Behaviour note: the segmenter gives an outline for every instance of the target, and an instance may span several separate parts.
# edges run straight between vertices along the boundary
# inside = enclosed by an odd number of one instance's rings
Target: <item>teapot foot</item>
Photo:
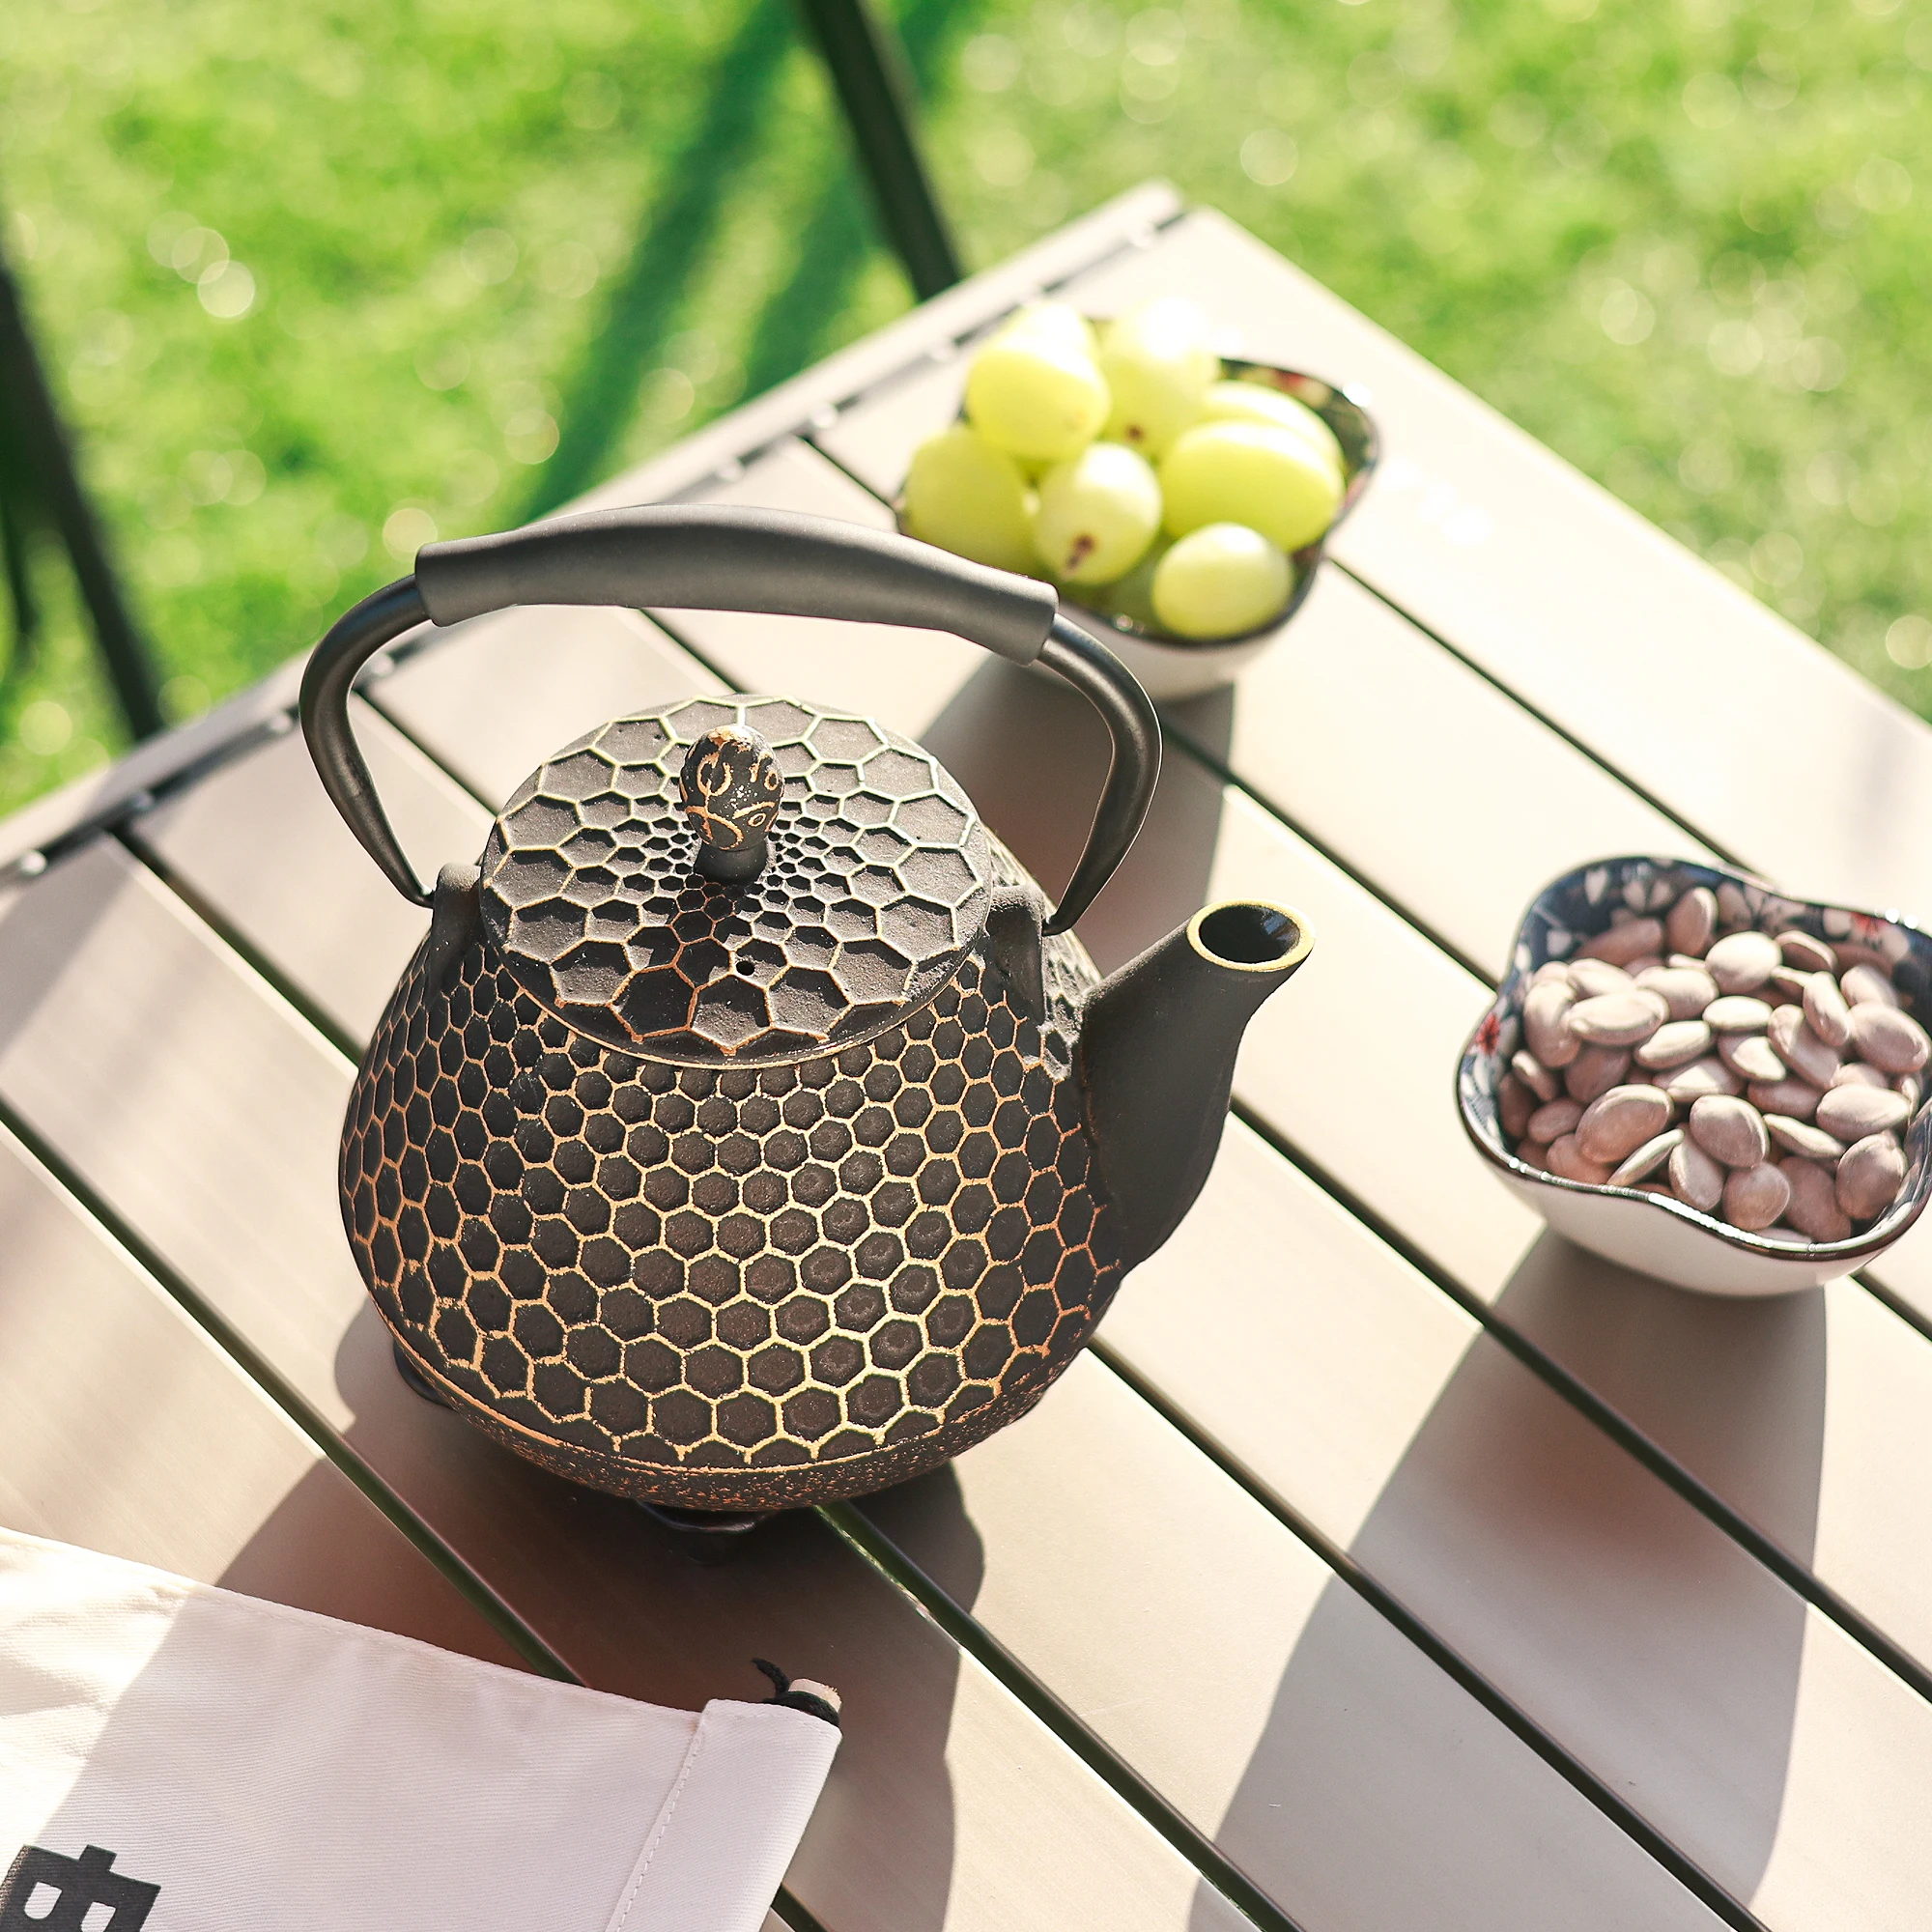
[[[411,1391],[423,1400],[440,1407],[450,1407],[449,1403],[428,1378],[424,1377],[412,1358],[399,1342],[392,1342],[392,1353],[399,1375]]]
[[[698,1510],[639,1500],[633,1505],[663,1530],[682,1552],[701,1566],[713,1567],[732,1560],[751,1532],[767,1519],[761,1514]],[[399,1377],[410,1390],[420,1399],[444,1409],[453,1406],[422,1372],[400,1342],[392,1341],[392,1355]]]
[[[733,1560],[751,1534],[766,1518],[762,1515],[737,1512],[708,1511],[656,1504],[639,1499],[634,1505],[668,1536],[674,1545],[690,1559],[705,1567],[715,1567]]]

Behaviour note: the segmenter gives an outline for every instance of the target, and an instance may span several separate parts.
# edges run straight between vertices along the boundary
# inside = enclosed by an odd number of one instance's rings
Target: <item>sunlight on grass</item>
[[[1009,249],[1115,188],[1158,170],[1236,217],[1914,707],[1932,711],[1932,559],[1921,537],[1932,506],[1932,392],[1918,342],[1932,268],[1932,9],[1904,0],[1600,7],[1592,0],[1455,5],[1449,0],[1317,0],[1295,7],[1179,0],[1140,12],[1091,5],[986,5],[946,85],[935,127],[940,165],[982,257]]]
[[[306,10],[221,0],[74,0],[0,14],[0,207],[53,375],[178,716],[262,675],[431,538],[495,526],[554,504],[897,312],[910,298],[877,239],[824,82],[779,0],[634,6],[614,0],[329,1]],[[1900,697],[1932,712],[1932,564],[1919,538],[1932,505],[1932,408],[1917,328],[1932,262],[1932,9],[1922,0],[1604,7],[1591,0],[1180,0],[1148,9],[1049,0],[904,0],[895,13],[924,96],[931,156],[971,263],[982,267],[1131,183],[1161,173],[1241,221]],[[0,683],[0,809],[99,761],[120,744],[62,573],[43,556],[35,579],[48,611],[38,654]]]

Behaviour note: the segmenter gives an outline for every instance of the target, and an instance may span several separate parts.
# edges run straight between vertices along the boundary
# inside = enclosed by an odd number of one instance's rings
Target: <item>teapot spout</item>
[[[1108,978],[1085,1004],[1079,1036],[1078,1066],[1100,1181],[1115,1208],[1124,1265],[1131,1267],[1161,1247],[1205,1185],[1222,1136],[1239,1045],[1250,1018],[1308,957],[1314,942],[1304,920],[1290,908],[1258,901],[1231,901],[1208,908]]]

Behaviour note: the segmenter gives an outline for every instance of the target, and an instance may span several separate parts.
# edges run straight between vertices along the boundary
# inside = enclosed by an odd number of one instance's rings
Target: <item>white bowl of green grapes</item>
[[[1041,302],[1019,309],[972,355],[960,416],[915,450],[897,508],[905,533],[985,564],[1045,579],[1127,663],[1156,698],[1181,698],[1224,685],[1274,637],[1306,598],[1328,535],[1358,498],[1378,457],[1378,434],[1360,400],[1320,379],[1277,366],[1221,357],[1208,317],[1183,298],[1160,298],[1109,322],[1093,322],[1065,303]]]

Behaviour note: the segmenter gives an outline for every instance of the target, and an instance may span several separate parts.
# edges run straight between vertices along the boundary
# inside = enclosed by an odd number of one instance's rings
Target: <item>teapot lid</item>
[[[617,1049],[682,1065],[770,1065],[863,1041],[887,1029],[937,993],[980,933],[993,876],[986,833],[966,794],[929,753],[872,721],[781,697],[704,697],[608,724],[554,754],[518,789],[493,826],[481,862],[480,907],[485,927],[517,983],[572,1028]],[[762,867],[751,877],[724,880],[699,870],[705,843],[679,779],[700,740],[749,731],[764,739],[781,787]]]

